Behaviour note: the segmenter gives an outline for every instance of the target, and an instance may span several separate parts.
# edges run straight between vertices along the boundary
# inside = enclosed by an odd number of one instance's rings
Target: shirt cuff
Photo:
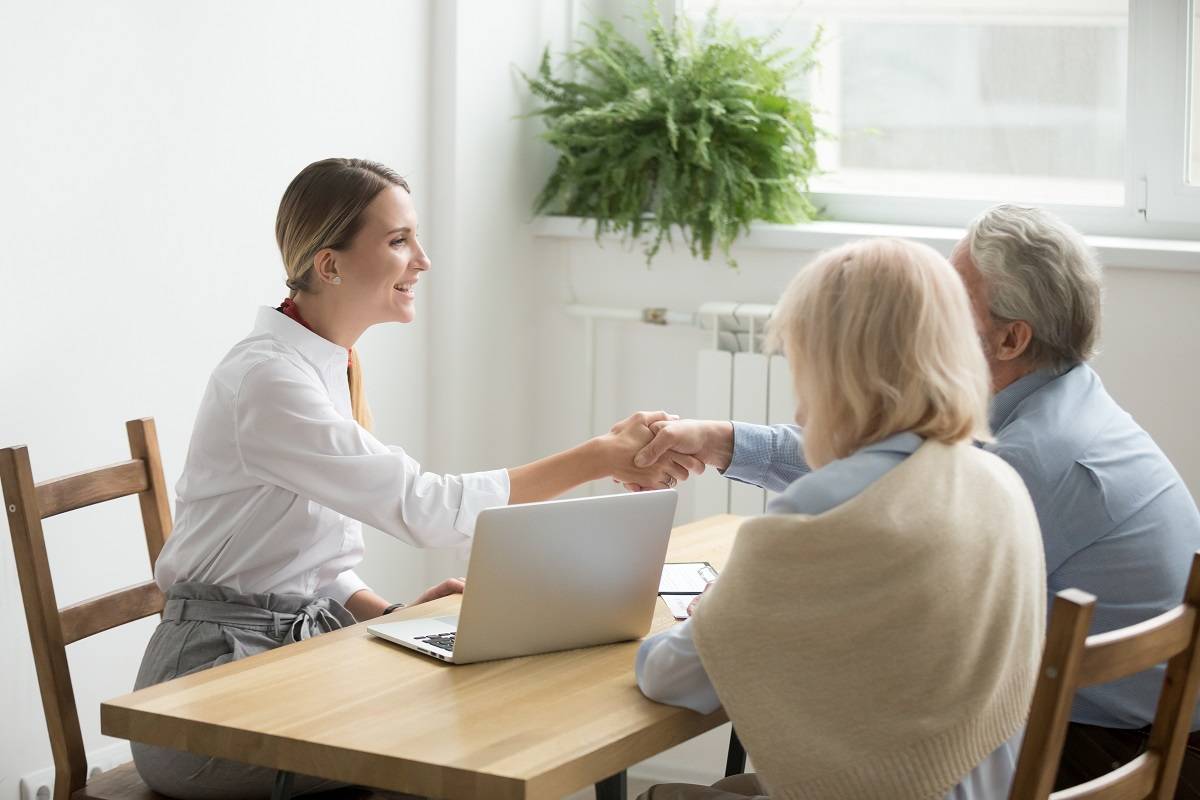
[[[352,570],[346,570],[338,575],[335,579],[328,584],[318,589],[317,596],[327,596],[344,606],[351,596],[362,590],[369,589],[368,585]]]
[[[508,505],[510,496],[510,478],[507,469],[461,474],[463,488],[460,505],[454,524],[455,529],[464,536],[473,537],[478,514],[485,509]]]
[[[733,429],[733,452],[729,466],[721,473],[726,477],[757,486],[764,486],[767,481],[771,460],[774,432],[770,426],[750,424],[734,421],[732,425]]]

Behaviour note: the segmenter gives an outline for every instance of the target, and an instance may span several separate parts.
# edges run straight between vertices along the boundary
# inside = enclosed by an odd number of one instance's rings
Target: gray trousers
[[[351,613],[332,599],[280,594],[242,594],[223,587],[186,581],[168,589],[162,621],[150,639],[134,687],[139,689],[253,655],[356,623]],[[251,800],[270,797],[277,770],[133,742],[131,747],[135,765],[144,782],[158,793],[182,800],[206,800],[220,798]],[[340,783],[297,774],[293,787],[294,794],[305,794],[343,787]]]
[[[656,785],[640,796],[637,800],[768,800],[767,794],[756,774],[750,773],[731,776],[720,780],[710,786],[677,783]]]

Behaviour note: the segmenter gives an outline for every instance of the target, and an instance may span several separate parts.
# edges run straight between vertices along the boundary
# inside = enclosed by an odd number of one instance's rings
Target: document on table
[[[676,620],[684,620],[688,618],[687,608],[692,601],[697,595],[691,594],[684,595],[661,595],[661,596]]]
[[[717,577],[717,573],[708,562],[665,563],[660,580],[659,593],[676,619],[687,619],[687,608],[696,595],[700,594],[709,582]]]

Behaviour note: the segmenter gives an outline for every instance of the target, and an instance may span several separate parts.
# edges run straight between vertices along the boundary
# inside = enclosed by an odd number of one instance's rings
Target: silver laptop
[[[651,624],[677,499],[674,489],[506,506],[479,513],[470,559],[466,587],[459,614],[368,625],[368,632],[446,662],[461,664],[549,652],[635,639],[645,635]]]

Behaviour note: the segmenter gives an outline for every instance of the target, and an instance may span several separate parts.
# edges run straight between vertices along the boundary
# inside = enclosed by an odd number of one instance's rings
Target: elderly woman
[[[638,684],[651,699],[709,713],[723,704],[760,772],[701,787],[676,784],[656,786],[645,796],[653,800],[747,796],[918,799],[1003,797],[1008,791],[1040,653],[1045,613],[1044,564],[1036,514],[1020,477],[999,458],[973,445],[987,437],[988,372],[962,282],[947,261],[926,246],[898,240],[853,243],[821,255],[791,282],[778,306],[769,332],[792,366],[809,473],[789,485],[762,516],[743,525],[727,566],[690,620],[643,643],[637,657]]]

